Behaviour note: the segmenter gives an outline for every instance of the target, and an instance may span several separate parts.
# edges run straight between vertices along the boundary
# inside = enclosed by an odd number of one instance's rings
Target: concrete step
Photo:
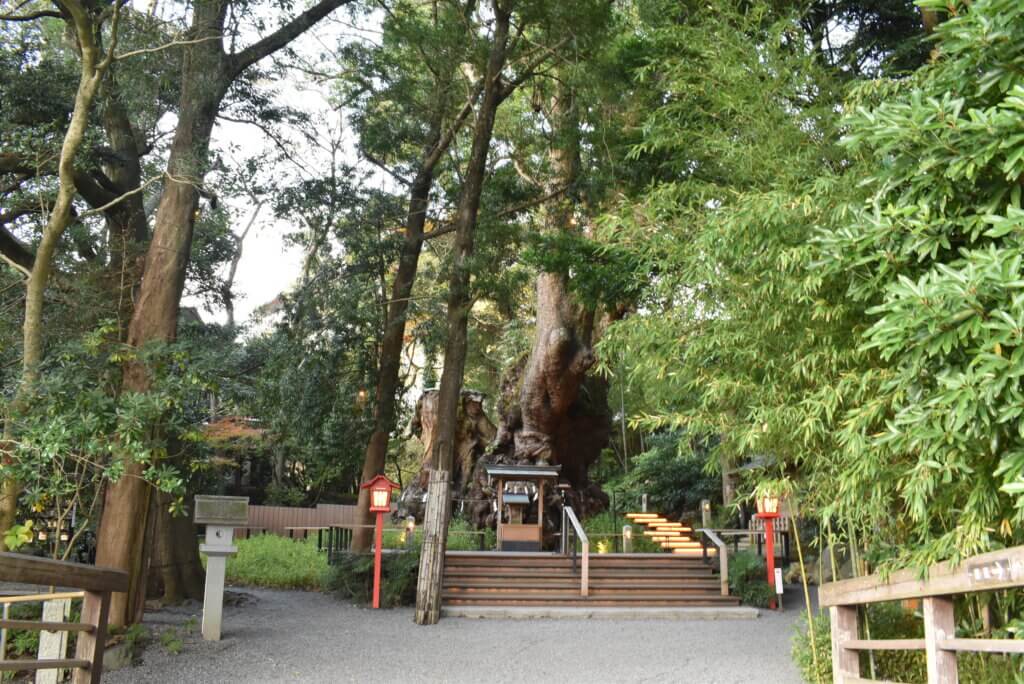
[[[711,620],[756,619],[760,613],[756,608],[723,606],[680,606],[670,607],[618,606],[606,607],[590,605],[575,606],[483,606],[460,605],[442,607],[442,617],[457,617],[478,619],[598,619],[633,620]]]
[[[445,605],[566,605],[621,606],[673,606],[677,605],[720,606],[737,606],[740,599],[711,594],[693,595],[677,595],[661,593],[651,593],[609,596],[593,595],[586,597],[580,596],[578,592],[527,592],[474,595],[461,594],[457,592],[442,591],[442,600]]]

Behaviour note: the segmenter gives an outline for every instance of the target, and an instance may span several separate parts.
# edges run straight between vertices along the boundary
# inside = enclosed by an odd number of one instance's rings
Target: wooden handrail
[[[118,570],[30,556],[3,551],[0,555],[0,570],[4,581],[49,586],[68,586],[86,591],[99,592],[123,591],[127,585],[128,577],[126,573]]]
[[[933,565],[924,573],[912,569],[899,571],[886,576],[878,574],[823,584],[819,590],[819,605],[829,608],[832,630],[832,654],[834,682],[869,681],[860,678],[860,650],[925,650],[929,684],[953,684],[957,683],[957,652],[1024,653],[1024,641],[1011,639],[978,639],[956,638],[953,595],[1024,587],[1024,545],[974,556],[957,564],[946,562]],[[860,639],[858,633],[858,605],[892,600],[919,599],[923,602],[925,639]]]
[[[10,553],[0,553],[0,580],[41,585],[70,587],[83,590],[80,623],[55,623],[51,621],[37,621],[3,620],[0,628],[12,628],[78,632],[75,658],[0,661],[0,671],[55,669],[70,669],[72,673],[72,684],[100,684],[103,670],[103,658],[107,637],[107,625],[112,592],[126,592],[130,581],[126,572],[112,569]],[[77,596],[78,592],[63,592],[46,595],[8,597],[7,603],[31,600],[43,601]]]
[[[589,539],[571,506],[565,505],[563,509],[562,539],[563,553],[568,553],[569,547],[566,522],[570,523],[575,534],[581,543],[581,596],[589,596]],[[575,543],[572,543],[572,552],[575,558]]]
[[[79,591],[74,592],[60,592],[40,594],[15,594],[0,596],[0,605],[6,604],[38,602],[65,599],[80,599],[84,597],[85,592]]]
[[[717,547],[719,559],[720,571],[721,595],[726,596],[730,596],[728,573],[728,549],[724,541],[718,535],[715,531],[705,528],[701,528],[696,530],[705,536]]]

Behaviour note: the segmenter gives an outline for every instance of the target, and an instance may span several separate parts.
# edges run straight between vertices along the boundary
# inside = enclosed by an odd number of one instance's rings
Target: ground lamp
[[[770,587],[774,585],[775,566],[774,557],[774,521],[780,517],[780,499],[778,495],[772,494],[764,494],[757,497],[756,502],[758,511],[755,517],[762,520],[765,527],[767,576]],[[773,598],[770,605],[771,608],[775,608],[775,602]]]
[[[393,482],[384,475],[380,474],[360,486],[364,489],[369,489],[370,497],[369,512],[376,513],[375,536],[374,579],[373,590],[373,608],[379,608],[382,543],[383,514],[390,511],[392,490],[399,488],[398,484]]]

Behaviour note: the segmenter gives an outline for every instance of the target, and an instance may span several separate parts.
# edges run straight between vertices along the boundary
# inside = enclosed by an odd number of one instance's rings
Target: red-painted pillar
[[[772,518],[767,517],[764,519],[766,542],[766,554],[767,576],[768,582],[774,594],[774,577],[775,573],[774,544],[774,524]],[[776,602],[773,598],[770,603],[770,608],[774,609],[776,606]]]
[[[374,580],[373,589],[373,608],[376,609],[380,607],[380,587],[382,552],[382,528],[383,524],[382,520],[383,516],[382,512],[376,513],[375,536]]]

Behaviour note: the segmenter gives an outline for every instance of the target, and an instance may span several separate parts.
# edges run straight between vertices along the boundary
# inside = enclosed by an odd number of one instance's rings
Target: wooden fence
[[[930,566],[924,580],[916,569],[892,573],[887,579],[874,575],[824,584],[819,590],[819,604],[830,609],[834,684],[845,684],[870,681],[861,678],[859,652],[871,650],[925,650],[929,684],[954,684],[958,683],[957,652],[1024,653],[1024,640],[956,638],[953,595],[1024,587],[1024,546],[984,554],[967,559],[956,566],[948,562]],[[924,639],[860,639],[858,625],[858,605],[906,599],[923,599]]]
[[[0,553],[0,580],[4,581],[46,586],[67,587],[84,590],[80,623],[0,619],[0,628],[78,633],[75,658],[0,661],[0,671],[35,671],[47,669],[71,669],[73,684],[99,684],[102,676],[103,656],[107,638],[107,625],[111,593],[128,591],[128,574],[122,571],[80,564],[33,557],[12,553]],[[59,595],[51,594],[34,597],[42,600]]]
[[[309,528],[357,525],[357,507],[353,505],[319,504],[315,507],[294,507],[254,505],[249,507],[249,520],[248,525],[235,531],[235,537],[244,536],[253,531],[275,534],[281,536],[289,536],[289,528]]]

